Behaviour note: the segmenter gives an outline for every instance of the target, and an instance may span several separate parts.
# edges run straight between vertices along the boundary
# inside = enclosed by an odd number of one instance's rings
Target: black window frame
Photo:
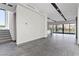
[[[75,33],[70,33],[70,25],[72,24],[69,24],[69,32],[67,33],[64,32],[64,24],[60,24],[62,25],[62,32],[57,32],[57,26],[56,24],[55,30],[56,28],[56,32],[52,32],[55,33],[67,34],[77,34]],[[75,26],[75,28],[76,28],[76,27]]]

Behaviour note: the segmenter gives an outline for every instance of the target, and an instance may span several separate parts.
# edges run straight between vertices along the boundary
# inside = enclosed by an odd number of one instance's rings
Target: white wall
[[[15,26],[16,26],[15,23],[16,20],[14,16],[14,12],[8,11],[8,15],[9,27],[10,32],[12,39],[12,40],[16,40],[16,34],[15,31],[16,33]]]
[[[27,8],[20,5],[18,5],[16,9],[16,34],[17,38],[16,36],[17,40],[16,39],[17,43],[18,44],[25,43],[26,42],[34,40],[40,38],[48,36],[47,35],[47,19],[46,15],[45,17]]]
[[[79,4],[78,7],[78,16],[77,23],[78,27],[77,25],[77,32],[78,30],[77,35],[78,33],[77,38],[77,42],[79,45]]]

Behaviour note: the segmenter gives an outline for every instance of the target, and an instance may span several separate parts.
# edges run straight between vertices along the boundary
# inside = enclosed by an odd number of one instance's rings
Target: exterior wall
[[[14,12],[8,11],[8,15],[9,27],[10,32],[12,39],[12,40],[16,40],[16,23],[15,20],[16,22],[15,16],[17,15],[14,15]]]

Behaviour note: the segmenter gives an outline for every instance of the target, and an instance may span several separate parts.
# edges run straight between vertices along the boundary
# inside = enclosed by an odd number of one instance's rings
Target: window
[[[52,29],[52,25],[48,25],[48,30],[51,30]]]
[[[53,25],[53,32],[56,32],[56,25]]]
[[[64,24],[64,33],[69,33],[70,28],[69,30],[69,24]]]
[[[70,33],[76,33],[76,25],[74,24],[70,24]]]
[[[4,10],[0,10],[0,25],[1,27],[5,26],[5,18],[6,20],[5,11]]]
[[[57,25],[54,25],[53,29],[54,27],[53,32],[62,33],[66,33],[70,34],[68,33],[75,34],[76,32],[76,24],[61,24]]]
[[[57,32],[62,32],[62,24],[58,25],[57,26]]]

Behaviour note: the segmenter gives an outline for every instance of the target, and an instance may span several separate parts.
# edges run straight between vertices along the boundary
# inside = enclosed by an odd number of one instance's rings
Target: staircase
[[[11,39],[10,31],[8,30],[0,30],[0,42],[10,41]]]

